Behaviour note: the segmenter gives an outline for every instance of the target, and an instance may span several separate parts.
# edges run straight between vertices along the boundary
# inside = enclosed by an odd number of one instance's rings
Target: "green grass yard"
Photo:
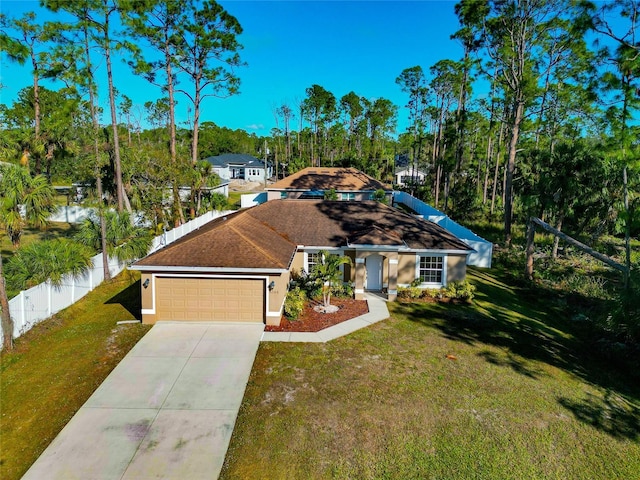
[[[126,271],[111,282],[104,284],[75,304],[36,326],[17,340],[14,351],[1,353],[0,374],[0,477],[5,480],[19,479],[124,356],[150,327],[139,324],[116,325],[116,321],[140,318],[140,293],[139,276]]]
[[[390,304],[391,319],[328,344],[261,344],[223,469],[222,479],[356,478],[361,479],[627,479],[640,477],[640,387],[638,381],[591,356],[589,346],[581,340],[579,326],[569,318],[572,313],[554,306],[547,297],[539,299],[510,285],[498,271],[471,270],[470,278],[479,288],[474,306],[403,303]]]
[[[507,479],[634,479],[640,471],[640,383],[636,373],[594,356],[582,323],[571,319],[574,313],[549,290],[539,289],[540,299],[530,290],[518,288],[498,267],[489,271],[470,269],[470,280],[479,287],[475,302],[468,306],[410,303],[389,303],[392,318],[327,344],[264,343],[260,346],[223,469],[221,479]],[[19,338],[15,352],[2,354],[0,376],[0,478],[19,479],[59,431],[148,328],[140,324],[116,326],[116,321],[137,318],[140,309],[139,278],[126,272],[111,283],[105,284],[77,303]]]

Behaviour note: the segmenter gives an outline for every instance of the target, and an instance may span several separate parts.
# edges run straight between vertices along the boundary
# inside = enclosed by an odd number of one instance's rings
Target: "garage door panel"
[[[156,309],[159,320],[190,321],[222,321],[245,322],[263,322],[264,316],[264,281],[255,279],[227,279],[156,277]]]

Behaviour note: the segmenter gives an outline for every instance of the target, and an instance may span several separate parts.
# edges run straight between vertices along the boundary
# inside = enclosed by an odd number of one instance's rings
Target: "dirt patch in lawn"
[[[314,307],[321,304],[321,302],[315,301],[311,301],[306,304],[303,312],[298,320],[292,321],[283,316],[279,326],[266,326],[265,331],[278,332],[316,332],[342,322],[359,316],[368,313],[368,305],[366,300],[356,300],[348,298],[331,299],[331,304],[339,307],[338,311],[334,313],[323,313],[315,311]]]

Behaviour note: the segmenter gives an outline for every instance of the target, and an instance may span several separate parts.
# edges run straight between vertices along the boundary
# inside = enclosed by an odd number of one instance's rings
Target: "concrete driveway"
[[[58,479],[70,480],[113,479],[218,479],[247,382],[264,328],[263,324],[237,324],[157,323],[118,365],[32,466],[23,478],[29,480]]]

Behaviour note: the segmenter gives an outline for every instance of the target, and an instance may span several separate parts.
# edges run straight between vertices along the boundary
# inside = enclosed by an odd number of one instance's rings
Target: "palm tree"
[[[106,223],[106,234],[107,252],[109,256],[117,258],[120,262],[128,262],[145,256],[150,248],[153,238],[149,229],[133,225],[129,213],[125,211],[120,213],[113,211],[105,211],[104,216]],[[100,250],[101,244],[100,219],[93,215],[82,222],[75,238],[81,244]]]
[[[0,228],[5,230],[15,248],[19,246],[22,232],[25,226],[30,225],[41,227],[45,225],[53,207],[54,190],[47,182],[46,178],[40,175],[31,177],[27,169],[13,164],[0,164],[0,191],[2,195],[0,202]],[[5,350],[11,350],[13,346],[13,332],[14,326],[10,315],[6,284],[2,266],[2,259],[0,255],[0,302],[3,337],[3,343]]]
[[[343,278],[340,266],[344,264],[351,264],[350,257],[331,254],[322,249],[319,253],[319,262],[313,268],[310,274],[312,282],[322,286],[323,301],[323,305],[325,309],[331,306],[330,300],[333,285],[341,283]]]
[[[61,286],[64,274],[70,274],[80,277],[86,270],[92,266],[92,257],[93,253],[90,248],[68,239],[61,239],[45,240],[32,243],[17,250],[7,263],[6,268],[6,276],[11,286],[15,289],[26,289],[49,280],[54,286]]]
[[[14,247],[18,248],[23,230],[28,225],[42,227],[46,226],[47,220],[54,208],[53,204],[54,190],[43,175],[37,175],[32,178],[26,168],[11,164],[1,164],[0,169],[0,192],[2,192],[2,199],[0,203],[0,226],[5,229]]]

